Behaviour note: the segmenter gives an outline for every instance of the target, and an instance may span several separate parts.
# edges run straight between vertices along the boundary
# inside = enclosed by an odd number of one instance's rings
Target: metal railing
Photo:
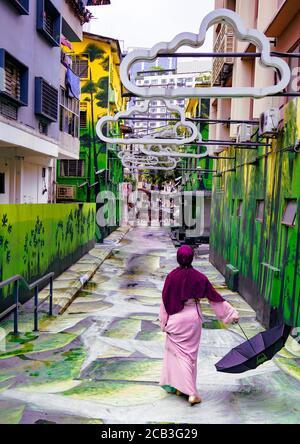
[[[53,312],[53,282],[54,272],[51,272],[41,278],[30,284],[29,285],[22,275],[16,275],[4,281],[0,282],[0,289],[4,288],[5,286],[13,284],[13,305],[0,314],[0,319],[4,317],[13,311],[14,313],[14,329],[13,334],[18,335],[19,333],[18,329],[19,309],[19,297],[20,283],[24,285],[28,291],[34,290],[34,327],[33,331],[38,331],[38,309],[49,297],[49,315],[52,316]],[[39,286],[49,280],[50,285],[49,294],[43,300],[39,302],[38,298],[39,290]]]

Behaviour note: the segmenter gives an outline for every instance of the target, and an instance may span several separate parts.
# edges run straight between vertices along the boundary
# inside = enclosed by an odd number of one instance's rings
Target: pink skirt
[[[198,351],[201,335],[203,318],[202,316],[200,304],[198,304],[198,310],[195,300],[188,300],[185,304],[183,310],[173,315],[168,316],[162,301],[160,308],[160,314],[159,318],[162,331],[166,332],[166,339],[163,366],[160,382],[160,386],[169,386],[170,389],[174,388],[187,395],[199,396],[196,386],[197,372],[197,361]],[[226,301],[215,303],[217,302],[208,301],[218,319],[226,324],[230,324],[234,318],[238,317],[238,312]]]
[[[197,370],[197,361],[198,351],[202,328],[202,317],[199,317],[195,301],[193,303],[185,304],[184,309],[180,312],[173,315],[169,316],[167,324],[164,330],[167,334],[166,339],[163,366],[160,382],[161,386],[170,386],[175,388],[186,395],[200,396],[196,388]],[[198,307],[200,315],[200,307]]]

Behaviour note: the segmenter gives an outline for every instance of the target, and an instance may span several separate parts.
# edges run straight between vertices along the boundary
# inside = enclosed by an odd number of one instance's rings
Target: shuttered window
[[[79,101],[75,98],[71,98],[67,96],[65,88],[61,88],[60,109],[60,131],[67,133],[74,137],[79,138]]]
[[[85,164],[84,160],[61,160],[60,163],[60,175],[63,177],[67,176],[70,177],[83,177],[85,174]]]
[[[87,128],[87,110],[80,110],[80,128],[83,129]]]
[[[72,62],[72,69],[75,74],[82,79],[84,79],[88,78],[88,65],[89,67],[88,60],[88,56],[80,55],[82,56],[74,56]]]
[[[6,103],[10,102],[15,104],[15,106],[26,106],[28,102],[28,68],[10,54],[4,49],[0,49],[0,95],[6,98],[2,103]]]
[[[21,87],[21,70],[18,66],[8,59],[5,64],[5,85],[4,89],[7,94],[14,98],[18,100],[20,100]]]
[[[58,90],[53,87],[42,78],[39,77],[35,79],[35,88],[36,86],[35,95],[35,113],[42,116],[48,120],[53,121],[57,121],[58,115]]]
[[[59,12],[50,0],[37,0],[37,29],[48,41],[52,46],[60,46],[61,21],[61,17]]]
[[[12,120],[17,120],[18,116],[18,107],[14,104],[4,100],[0,100],[0,114],[5,117]]]

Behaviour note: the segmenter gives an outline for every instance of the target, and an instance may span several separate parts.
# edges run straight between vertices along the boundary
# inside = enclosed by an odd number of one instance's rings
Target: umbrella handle
[[[237,323],[240,328],[246,339],[249,343],[253,351],[256,353],[256,352],[253,347],[250,340],[249,339],[241,326],[239,322],[237,322]]]

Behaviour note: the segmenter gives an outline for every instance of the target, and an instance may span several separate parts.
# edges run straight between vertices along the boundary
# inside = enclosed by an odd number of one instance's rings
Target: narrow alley
[[[300,382],[299,367],[300,353],[290,339],[276,358],[253,371],[238,375],[217,373],[214,364],[232,348],[244,340],[238,326],[225,327],[216,319],[205,300],[201,303],[205,320],[198,363],[198,386],[204,402],[191,408],[184,398],[165,393],[158,385],[162,363],[164,336],[159,327],[158,315],[162,286],[167,273],[176,265],[176,252],[166,228],[132,228],[120,242],[115,243],[110,254],[66,311],[53,319],[41,315],[39,333],[25,333],[31,330],[27,316],[21,316],[20,330],[25,332],[16,338],[11,336],[6,350],[0,352],[0,423],[124,423],[287,423],[300,422]],[[207,250],[197,250],[194,266],[206,274],[219,292],[239,310],[243,329],[251,336],[263,329],[255,320],[255,313],[238,294],[226,289],[223,276],[209,263]],[[61,289],[55,280],[55,296],[66,289],[68,281],[59,281]],[[7,320],[2,327],[11,332],[11,320]]]

